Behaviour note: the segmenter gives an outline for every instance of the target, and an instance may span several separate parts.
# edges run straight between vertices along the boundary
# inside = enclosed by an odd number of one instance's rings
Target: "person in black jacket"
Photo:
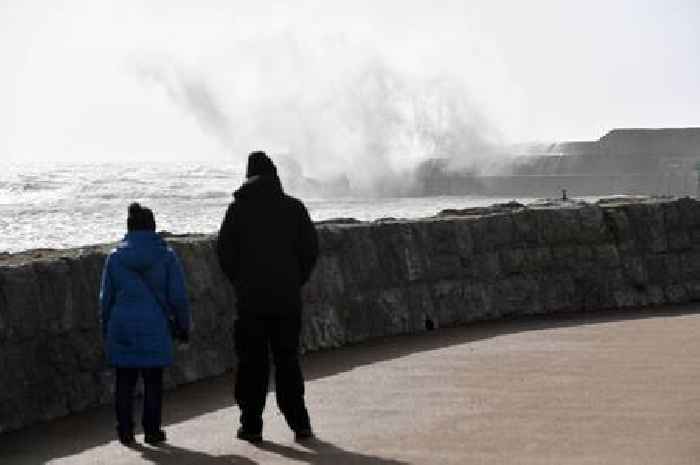
[[[264,152],[256,151],[249,155],[245,182],[234,194],[234,201],[229,205],[218,236],[217,251],[221,268],[235,288],[237,300],[237,317],[234,328],[235,348],[238,361],[235,389],[235,397],[241,411],[240,426],[237,437],[254,443],[262,440],[262,418],[269,381],[269,347],[275,366],[275,380],[277,404],[298,440],[313,437],[309,416],[304,402],[304,382],[298,356],[302,309],[301,288],[309,279],[318,255],[318,246],[316,230],[303,203],[284,193],[273,162]]]

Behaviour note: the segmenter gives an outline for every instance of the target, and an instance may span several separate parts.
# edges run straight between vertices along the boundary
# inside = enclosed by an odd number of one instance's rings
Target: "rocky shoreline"
[[[531,205],[509,204],[478,209],[444,211],[435,217],[411,220],[386,219],[374,222],[326,222],[318,225],[321,251],[318,267],[304,292],[303,350],[310,351],[328,349],[387,335],[418,333],[430,328],[519,315],[595,311],[688,302],[700,299],[700,202],[692,198],[660,199],[614,199],[593,205],[576,202],[556,202]],[[102,264],[111,244],[64,250],[39,250],[0,256],[0,419],[0,433],[110,402],[113,378],[104,362],[98,318],[97,295]],[[224,373],[234,367],[232,330],[235,295],[217,266],[212,235],[167,238],[183,260],[196,328],[190,348],[177,352],[178,364],[168,371],[168,387]]]

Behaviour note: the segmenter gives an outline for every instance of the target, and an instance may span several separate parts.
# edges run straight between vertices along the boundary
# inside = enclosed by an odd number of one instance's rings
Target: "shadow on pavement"
[[[334,375],[365,365],[407,356],[413,354],[522,332],[599,324],[652,318],[675,317],[700,313],[700,306],[696,304],[641,308],[607,311],[592,311],[588,313],[560,313],[556,314],[523,316],[509,319],[507,315],[500,320],[471,322],[462,326],[441,328],[417,334],[380,337],[355,345],[346,346],[307,354],[304,358],[304,373],[307,381]]]
[[[574,313],[470,323],[460,327],[439,329],[418,334],[378,338],[353,346],[306,354],[303,358],[305,378],[310,381],[348,371],[360,366],[393,359],[417,353],[520,332],[652,318],[673,317],[700,313],[700,306],[696,305],[670,306],[609,312]],[[0,434],[0,463],[42,463],[51,459],[68,456],[115,440],[114,415],[111,406],[104,406],[10,433]],[[234,404],[232,373],[220,377],[196,382],[166,394],[164,402],[164,421],[165,425],[178,423],[200,415],[230,407]],[[377,464],[396,464],[400,463],[347,452],[323,441],[318,441],[312,454],[272,443],[266,443],[262,446],[281,454],[289,454],[313,464],[325,462],[318,457],[332,457],[335,465],[342,463]],[[213,457],[201,454],[202,461],[193,461],[189,463],[238,463],[235,456]],[[199,454],[169,445],[170,453]],[[238,458],[242,464],[254,464],[246,458]],[[230,427],[232,430],[238,419],[232,417]],[[164,448],[161,455],[169,452]]]
[[[265,441],[255,446],[260,449],[271,452],[294,461],[303,462],[313,465],[326,465],[328,464],[339,465],[409,465],[406,462],[353,452],[345,450],[331,443],[330,443],[317,438],[300,443],[309,451],[307,451],[269,441]]]
[[[209,465],[260,465],[256,462],[246,457],[231,454],[216,456],[175,446],[170,444],[164,444],[155,448],[151,448],[140,445],[134,445],[131,449],[139,451],[144,459],[158,465],[184,464]]]

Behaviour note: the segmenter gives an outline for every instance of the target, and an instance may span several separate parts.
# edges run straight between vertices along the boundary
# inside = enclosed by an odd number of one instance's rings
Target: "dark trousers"
[[[301,323],[301,304],[292,305],[268,301],[238,303],[239,315],[235,323],[235,347],[238,360],[235,389],[235,397],[241,411],[241,426],[252,432],[262,432],[262,414],[264,409],[269,382],[270,364],[270,349],[275,367],[275,384],[277,404],[291,429],[295,431],[310,428],[310,422],[304,399],[304,382],[298,354]],[[259,306],[277,305],[288,308],[277,308],[275,312],[265,311],[270,309]]]
[[[143,432],[152,433],[161,430],[162,392],[163,368],[122,368],[116,367],[116,376],[115,408],[117,421],[117,430],[121,433],[128,434],[133,432],[133,394],[139,375],[143,376],[144,388],[144,394],[142,420]]]

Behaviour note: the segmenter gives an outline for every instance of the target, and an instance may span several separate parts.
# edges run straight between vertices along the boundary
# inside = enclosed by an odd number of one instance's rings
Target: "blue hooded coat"
[[[108,360],[115,367],[164,367],[173,363],[173,346],[168,322],[165,315],[173,313],[179,327],[189,333],[191,318],[183,271],[175,252],[153,231],[132,231],[127,234],[119,245],[108,257],[104,265],[100,295],[102,326]],[[152,291],[158,292],[161,300],[167,300],[169,309],[162,309]],[[147,285],[142,275],[149,281]]]

